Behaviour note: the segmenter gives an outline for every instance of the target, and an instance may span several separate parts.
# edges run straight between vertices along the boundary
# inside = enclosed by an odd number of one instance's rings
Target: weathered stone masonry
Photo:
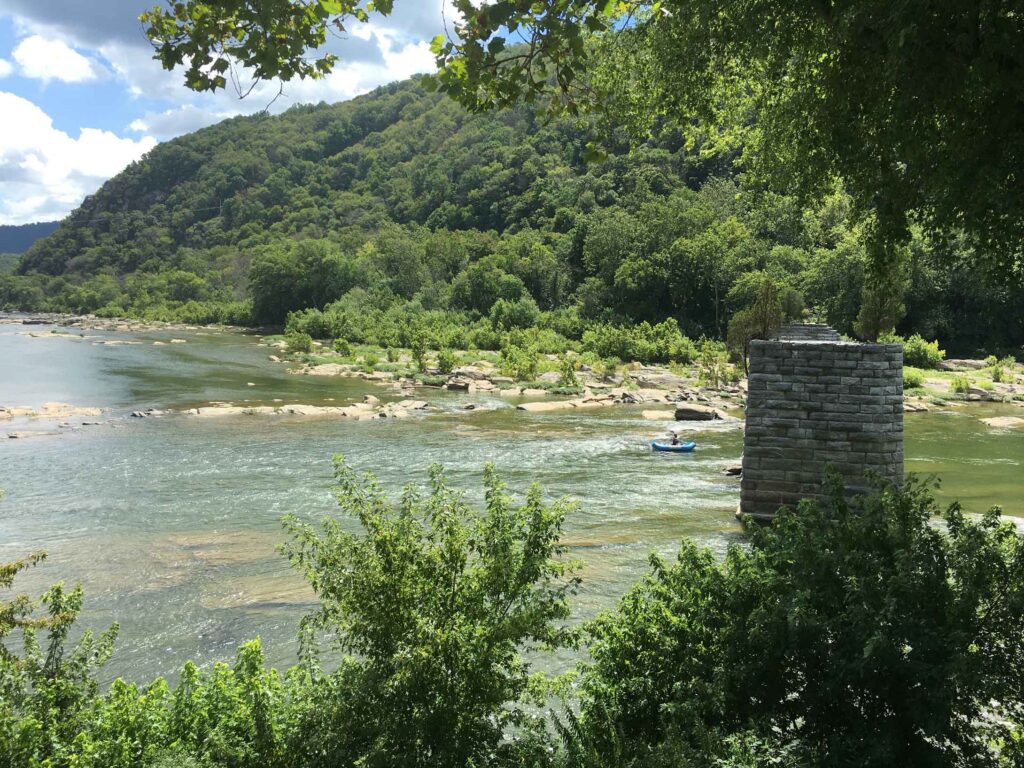
[[[819,496],[826,465],[832,464],[853,491],[864,488],[867,470],[899,483],[903,477],[902,347],[897,344],[863,344],[839,341],[833,330],[823,326],[784,327],[778,340],[752,342],[750,353],[740,512],[764,519],[772,517],[782,505],[795,505],[801,498]]]

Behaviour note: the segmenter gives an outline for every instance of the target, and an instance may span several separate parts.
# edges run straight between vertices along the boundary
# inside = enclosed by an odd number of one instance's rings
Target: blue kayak
[[[674,445],[657,441],[651,441],[651,448],[656,451],[684,453],[691,452],[695,449],[696,443],[692,441]]]

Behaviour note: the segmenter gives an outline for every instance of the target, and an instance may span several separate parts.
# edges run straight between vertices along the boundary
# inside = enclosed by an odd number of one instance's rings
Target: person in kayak
[[[675,446],[679,445],[679,440],[678,433],[672,430],[671,434],[671,438],[670,445]]]

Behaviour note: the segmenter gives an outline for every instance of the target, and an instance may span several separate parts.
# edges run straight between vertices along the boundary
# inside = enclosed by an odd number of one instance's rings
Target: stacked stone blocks
[[[827,325],[808,323],[791,323],[782,326],[774,338],[778,340],[805,341],[840,341],[840,334]]]
[[[752,342],[750,353],[740,512],[761,519],[771,519],[781,506],[795,506],[800,499],[820,496],[826,465],[833,465],[853,493],[864,489],[869,471],[900,484],[903,477],[903,436],[902,349],[899,344],[860,344],[835,340],[798,340],[789,338]]]

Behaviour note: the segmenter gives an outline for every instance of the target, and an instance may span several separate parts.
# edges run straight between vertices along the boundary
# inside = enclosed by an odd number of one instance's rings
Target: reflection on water
[[[84,623],[99,628],[117,619],[122,627],[119,651],[107,672],[140,679],[171,672],[188,657],[203,662],[229,657],[242,639],[262,635],[272,664],[294,663],[294,637],[299,617],[313,606],[314,597],[274,547],[284,539],[279,519],[290,511],[312,520],[333,511],[330,456],[341,452],[359,470],[373,470],[387,488],[397,491],[405,482],[424,483],[429,465],[442,462],[452,482],[480,501],[483,463],[493,461],[513,491],[522,492],[536,480],[549,496],[573,496],[582,506],[566,523],[566,540],[585,565],[577,612],[582,618],[608,606],[645,571],[649,552],[673,553],[681,537],[694,537],[720,551],[739,537],[734,517],[739,482],[721,473],[741,455],[741,431],[716,425],[693,427],[699,450],[691,455],[654,454],[647,443],[660,427],[641,420],[639,407],[527,415],[501,399],[430,391],[424,397],[440,410],[420,419],[358,422],[280,417],[130,419],[125,414],[144,407],[186,407],[209,401],[343,403],[360,399],[370,386],[358,381],[288,375],[252,337],[231,333],[189,334],[187,344],[152,345],[171,334],[145,334],[142,345],[98,345],[95,339],[34,339],[19,334],[23,327],[0,324],[0,405],[39,405],[50,400],[107,408],[110,422],[53,436],[0,442],[0,484],[9,494],[0,509],[0,559],[45,547],[51,559],[20,582],[35,590],[56,579],[82,580],[88,594]],[[943,494],[960,496],[975,511],[998,501],[1014,514],[1024,514],[1024,433],[986,429],[972,413],[908,415],[908,470],[940,473],[945,479]],[[480,406],[472,414],[461,409],[468,400]],[[386,400],[388,390],[371,390]]]

